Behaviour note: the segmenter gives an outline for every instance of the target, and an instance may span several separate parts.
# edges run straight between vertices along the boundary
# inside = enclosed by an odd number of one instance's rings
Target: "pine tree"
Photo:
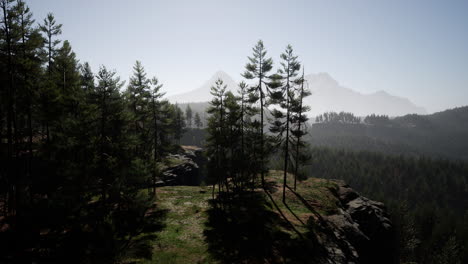
[[[285,202],[285,197],[287,181],[288,165],[290,158],[289,152],[291,115],[291,102],[293,98],[293,89],[296,84],[300,83],[300,79],[295,79],[297,76],[301,66],[293,52],[292,46],[288,45],[284,53],[281,54],[281,67],[278,71],[278,75],[274,76],[275,81],[279,82],[277,86],[272,93],[272,102],[277,103],[282,110],[274,109],[273,112],[274,121],[270,128],[271,132],[277,135],[277,144],[283,148],[284,161],[283,178],[283,202]]]
[[[151,103],[152,117],[153,127],[154,149],[154,160],[157,161],[159,156],[161,154],[158,150],[159,146],[158,141],[158,135],[160,132],[158,129],[158,122],[162,122],[160,120],[159,113],[161,106],[160,99],[166,94],[162,92],[161,91],[163,85],[159,83],[158,79],[154,76],[151,81],[152,88],[151,91]]]
[[[176,141],[180,144],[180,140],[185,132],[186,126],[186,124],[184,114],[180,107],[176,104],[173,109],[173,118],[174,120],[173,125],[174,137]]]
[[[158,138],[158,147],[159,145],[158,151],[160,158],[164,154],[170,152],[173,148],[174,144],[177,140],[176,137],[180,132],[176,130],[176,105],[172,104],[165,100],[160,101],[159,114]],[[182,123],[178,125],[183,125]]]
[[[40,25],[40,30],[45,34],[45,38],[46,50],[48,62],[47,68],[49,72],[52,70],[53,57],[54,57],[57,50],[56,48],[58,44],[60,44],[61,41],[57,39],[53,39],[58,35],[62,34],[62,29],[61,31],[62,24],[56,24],[55,18],[53,14],[52,13],[48,13],[46,18],[44,20],[42,25]]]
[[[199,129],[203,126],[203,124],[201,120],[200,116],[198,112],[195,113],[194,122],[195,126]]]
[[[37,91],[42,73],[42,58],[36,52],[41,49],[43,43],[43,39],[38,30],[33,26],[34,22],[31,11],[23,1],[18,0],[11,10],[10,23],[10,33],[13,37],[11,42],[14,52],[12,59],[15,75],[13,79],[14,83],[13,92],[14,98],[13,118],[14,138],[16,157],[20,160],[25,160],[25,168],[16,174],[16,180],[21,186],[15,187],[16,193],[17,207],[20,207],[20,203],[25,204],[27,195],[32,196],[31,189],[27,185],[32,181],[33,143],[33,129],[34,109],[37,98]],[[17,208],[17,217],[21,217],[20,213]]]
[[[143,155],[148,156],[149,161],[150,152],[148,147],[152,148],[151,144],[147,144],[150,142],[149,129],[151,125],[149,124],[150,112],[151,94],[150,87],[151,81],[146,76],[145,70],[140,61],[136,61],[135,65],[133,68],[133,75],[130,79],[129,84],[125,93],[127,98],[129,108],[133,116],[132,117],[134,124],[132,131],[133,135],[138,142],[134,150],[137,155]]]
[[[235,188],[231,189],[237,193],[242,193],[246,184],[246,180],[244,170],[244,160],[246,157],[242,155],[242,128],[241,124],[242,116],[240,98],[235,96],[231,91],[226,92],[225,105],[225,126],[226,144],[225,148],[229,151],[227,157],[229,166],[227,171],[232,183],[233,183]]]
[[[124,130],[125,123],[123,119],[125,114],[124,109],[124,102],[121,97],[119,90],[123,85],[118,77],[115,77],[115,72],[107,70],[103,65],[97,75],[97,79],[98,83],[95,90],[96,98],[96,103],[98,114],[98,122],[96,123],[97,135],[96,142],[98,157],[98,162],[97,167],[101,185],[101,200],[105,203],[108,198],[109,189],[112,182],[112,172],[117,168],[113,157],[122,154],[117,151],[115,143],[120,142],[120,137],[124,135]]]
[[[95,146],[96,175],[99,180],[101,195],[98,220],[90,226],[95,228],[94,236],[91,243],[102,243],[103,247],[95,245],[95,252],[91,253],[91,262],[101,262],[111,260],[116,263],[120,258],[125,257],[123,253],[135,246],[143,246],[147,248],[148,244],[140,244],[153,238],[153,236],[145,235],[141,236],[141,231],[146,230],[155,224],[154,219],[148,216],[148,211],[153,202],[148,195],[139,190],[149,182],[151,175],[143,155],[135,156],[133,150],[138,141],[129,133],[134,125],[130,120],[132,116],[127,107],[124,98],[119,91],[123,85],[113,71],[109,71],[102,66],[97,75],[98,82],[95,92],[97,96],[95,101],[98,113],[98,117],[94,126],[97,134]]]
[[[209,178],[213,182],[212,195],[214,199],[215,186],[217,183],[221,191],[222,184],[227,182],[223,180],[226,178],[225,164],[225,131],[224,122],[225,108],[226,86],[220,78],[215,83],[215,85],[211,87],[211,93],[214,98],[210,101],[210,105],[206,112],[210,114],[207,128],[209,135],[207,139],[207,155],[210,157],[208,166],[209,168]]]
[[[152,85],[151,94],[151,105],[152,119],[153,129],[152,133],[153,143],[153,156],[155,164],[159,159],[162,154],[159,145],[158,136],[161,132],[158,123],[161,123],[161,109],[160,111],[161,105],[160,100],[164,95],[166,93],[161,92],[162,84],[160,84],[157,78],[153,77],[151,81],[151,87]],[[153,165],[153,176],[152,180],[153,188],[153,193],[156,194],[156,171]]]
[[[189,128],[192,128],[192,114],[193,116],[192,110],[189,104],[188,104],[185,111],[186,123]]]
[[[267,74],[271,71],[273,63],[272,59],[266,57],[267,52],[262,41],[260,39],[254,48],[252,57],[248,57],[249,61],[245,67],[246,69],[242,76],[249,80],[256,80],[257,84],[249,88],[250,98],[254,104],[255,103],[259,102],[260,106],[259,110],[260,112],[260,128],[259,132],[260,146],[260,165],[262,184],[264,187],[265,183],[264,175],[265,173],[265,162],[264,162],[266,154],[265,147],[265,138],[263,130],[264,126],[264,113],[266,109],[266,106],[269,93],[269,76]]]
[[[260,160],[256,154],[259,150],[255,146],[259,134],[253,133],[253,129],[258,128],[255,122],[251,121],[253,116],[257,111],[252,105],[251,101],[249,100],[248,85],[244,82],[240,82],[238,90],[239,97],[238,99],[240,108],[239,113],[240,143],[239,141],[240,148],[239,152],[242,158],[240,161],[241,175],[242,180],[247,186],[247,181],[251,179],[252,188],[254,188],[255,175],[258,171],[255,169]]]
[[[62,47],[57,52],[54,62],[52,73],[55,85],[60,91],[59,103],[63,106],[61,115],[68,114],[76,116],[77,115],[78,107],[81,97],[83,91],[80,86],[81,82],[78,62],[74,53],[68,41],[64,41]]]
[[[292,122],[291,133],[295,139],[292,144],[295,149],[295,153],[293,156],[295,161],[294,172],[294,190],[296,190],[297,180],[299,169],[300,164],[305,162],[308,158],[306,154],[302,153],[302,155],[300,149],[304,149],[305,143],[302,139],[303,136],[307,134],[306,125],[308,118],[306,114],[310,109],[310,107],[303,104],[303,99],[311,94],[309,90],[304,86],[305,81],[304,78],[304,67],[303,70],[302,77],[298,80],[300,83],[299,87],[295,89],[293,97],[291,99],[291,124]]]
[[[7,155],[9,159],[13,156],[13,129],[14,107],[14,95],[15,93],[13,83],[13,45],[16,40],[15,35],[13,31],[14,15],[13,9],[11,3],[14,1],[8,0],[1,0],[0,5],[3,14],[2,21],[2,49],[5,53],[6,61],[4,64],[6,72],[5,72],[7,83],[6,87],[4,88],[6,111],[7,133]]]
[[[53,59],[56,55],[57,50],[57,46],[61,41],[55,38],[62,33],[61,28],[63,24],[57,24],[54,17],[52,13],[48,13],[46,18],[44,19],[43,24],[39,26],[40,30],[45,34],[45,51],[47,55],[48,65],[47,63],[48,75],[48,80],[43,87],[43,89],[41,92],[41,101],[42,107],[43,117],[42,117],[45,128],[46,142],[50,142],[50,130],[49,126],[51,121],[56,119],[55,116],[59,110],[57,108],[56,101],[58,98],[58,92],[56,88],[51,80],[52,76],[52,71]]]
[[[89,92],[94,90],[95,88],[95,80],[94,75],[88,62],[83,63],[85,64],[80,65],[80,72],[81,84],[81,88],[86,92],[84,93],[89,93]]]

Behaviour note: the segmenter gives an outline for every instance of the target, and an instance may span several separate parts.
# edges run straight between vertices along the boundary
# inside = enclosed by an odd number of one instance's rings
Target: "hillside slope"
[[[390,244],[392,228],[382,204],[371,201],[359,195],[341,182],[318,179],[310,179],[300,184],[296,193],[288,189],[286,205],[281,202],[281,173],[272,171],[268,178],[269,193],[259,189],[244,200],[231,206],[227,209],[220,204],[216,205],[211,202],[211,187],[174,186],[158,188],[158,204],[168,210],[166,228],[159,234],[159,238],[154,246],[154,259],[145,263],[350,263],[374,263],[378,259],[380,263],[390,263],[392,253]]]
[[[380,123],[364,123],[356,124],[336,122],[328,123],[314,123],[309,131],[308,140],[312,146],[322,146],[343,149],[372,151],[398,155],[403,154],[415,156],[421,155],[446,158],[468,160],[468,142],[466,138],[468,134],[468,107],[466,106],[428,115],[407,115],[388,120]]]

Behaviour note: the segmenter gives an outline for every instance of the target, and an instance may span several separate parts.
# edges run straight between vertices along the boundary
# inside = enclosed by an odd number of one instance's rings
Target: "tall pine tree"
[[[296,78],[301,66],[293,52],[292,46],[288,45],[284,53],[281,54],[281,67],[278,71],[278,75],[275,76],[276,81],[281,83],[272,94],[272,101],[278,105],[281,110],[277,109],[272,110],[274,120],[270,128],[271,132],[277,135],[277,144],[282,147],[283,151],[284,168],[283,169],[283,202],[285,201],[285,197],[287,181],[288,166],[290,159],[290,135],[291,113],[291,101],[293,100],[293,96],[295,85],[299,84],[301,80]]]
[[[266,110],[267,101],[269,94],[270,77],[268,74],[271,70],[273,66],[273,59],[266,57],[267,52],[264,46],[263,41],[259,40],[254,48],[252,57],[248,57],[249,61],[245,67],[245,71],[242,75],[245,79],[256,81],[254,85],[249,88],[250,98],[253,103],[259,102],[260,121],[259,125],[260,127],[259,131],[260,147],[260,166],[262,185],[265,186],[265,181],[264,176],[266,168],[265,167],[265,159],[266,153],[265,149],[264,120],[264,113]]]

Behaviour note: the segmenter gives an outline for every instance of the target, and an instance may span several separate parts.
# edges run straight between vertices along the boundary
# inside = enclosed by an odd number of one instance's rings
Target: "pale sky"
[[[48,12],[54,13],[57,21],[63,24],[63,33],[61,39],[69,40],[80,61],[88,61],[96,73],[100,64],[116,70],[123,80],[129,78],[135,60],[141,60],[149,76],[155,75],[163,82],[168,95],[195,89],[219,70],[225,71],[236,80],[240,80],[247,58],[258,39],[262,38],[277,67],[280,54],[287,44],[291,44],[305,66],[306,73],[327,72],[341,84],[362,93],[370,93],[380,90],[407,98],[431,112],[468,104],[468,1],[392,0],[347,0],[299,1],[290,0],[276,1],[234,0],[230,1],[200,0],[169,0],[165,1],[151,0],[26,0],[32,11],[37,22],[42,21]]]

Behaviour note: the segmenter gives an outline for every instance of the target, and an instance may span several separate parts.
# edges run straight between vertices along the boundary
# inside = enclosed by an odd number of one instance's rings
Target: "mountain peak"
[[[215,81],[219,79],[223,80],[223,82],[234,82],[234,81],[230,75],[225,72],[221,70],[217,70],[207,82],[211,82]]]
[[[210,93],[211,87],[215,85],[215,82],[220,78],[227,87],[227,91],[235,91],[237,86],[236,82],[235,82],[231,76],[222,70],[218,70],[213,74],[209,80],[205,81],[202,85],[195,89],[188,92],[172,96],[168,98],[171,102],[188,103],[201,102],[206,102],[210,101],[212,97]]]
[[[341,86],[329,73],[323,72],[313,74],[309,74],[305,76],[309,88],[312,92],[312,96],[306,98],[304,102],[312,108],[309,114],[316,115],[330,111],[341,112],[339,111],[351,112],[359,116],[364,116],[370,114],[383,114],[391,116],[398,116],[410,113],[415,113],[422,114],[426,113],[425,109],[414,105],[411,101],[406,98],[395,96],[382,90],[376,92],[371,94],[363,94],[351,89]],[[219,78],[227,87],[227,91],[236,91],[237,87],[237,83],[233,80],[231,76],[222,70],[218,70],[210,78],[197,88],[191,91],[169,97],[168,99],[173,102],[184,103],[207,102],[213,98],[210,92],[211,88]]]
[[[338,84],[338,82],[332,77],[331,77],[329,73],[324,72],[320,72],[316,74],[310,74],[304,77],[311,83],[315,83],[323,85],[324,84],[335,86],[339,85]]]
[[[411,101],[406,98],[395,96],[390,94],[385,91],[381,90],[371,94],[363,94],[351,89],[342,86],[327,73],[323,72],[315,74],[310,74],[304,77],[309,85],[309,88],[312,92],[312,96],[306,98],[306,102],[311,106],[311,114],[315,115],[331,111],[339,112],[342,111],[354,113],[355,115],[362,116],[370,114],[383,114],[391,116],[397,116],[410,113],[425,114],[426,112],[424,108],[414,105]]]
[[[373,95],[385,96],[389,96],[389,95],[386,91],[382,90],[380,90],[378,91],[372,94],[375,94]]]

